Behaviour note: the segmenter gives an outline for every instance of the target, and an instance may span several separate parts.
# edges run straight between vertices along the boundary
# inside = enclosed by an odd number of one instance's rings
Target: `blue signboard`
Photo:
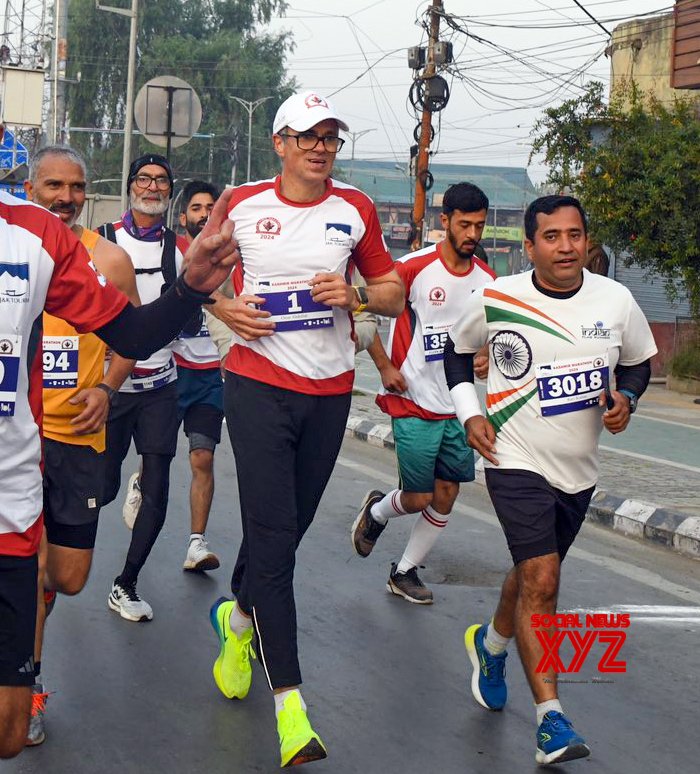
[[[0,147],[0,169],[4,175],[10,170],[13,170],[23,164],[28,164],[29,156],[26,147],[16,140],[14,133],[5,127],[4,135]],[[20,198],[26,198],[26,194],[22,185],[22,181],[10,182],[0,181],[0,189]]]

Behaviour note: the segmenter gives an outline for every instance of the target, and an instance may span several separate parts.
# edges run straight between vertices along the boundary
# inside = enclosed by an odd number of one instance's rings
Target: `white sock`
[[[537,716],[537,726],[541,724],[545,714],[550,711],[563,712],[559,699],[553,699],[535,705]]]
[[[440,514],[431,506],[427,506],[419,515],[414,525],[407,545],[402,558],[397,567],[397,572],[404,573],[412,568],[420,565],[429,552],[448,521],[449,515]]]
[[[298,688],[287,690],[278,693],[274,693],[273,696],[275,704],[275,708],[276,716],[278,716],[280,712],[284,707],[284,702],[287,697],[296,692],[299,696],[302,708],[305,712],[307,708],[302,696]]]
[[[241,611],[238,604],[235,604],[230,614],[229,623],[231,629],[238,637],[253,626],[252,618],[245,616]]]
[[[382,500],[372,506],[370,512],[373,518],[378,522],[385,525],[389,519],[395,517],[405,515],[409,513],[402,507],[400,498],[401,490],[395,489],[386,494]]]
[[[204,539],[204,533],[193,533],[195,532],[191,533],[189,541],[191,542],[195,539]]]
[[[493,619],[489,622],[483,643],[486,649],[490,654],[496,656],[502,654],[506,650],[511,638],[502,636],[495,628]]]

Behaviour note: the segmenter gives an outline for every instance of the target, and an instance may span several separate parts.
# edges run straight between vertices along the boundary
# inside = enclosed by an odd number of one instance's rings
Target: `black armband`
[[[447,385],[450,390],[458,384],[465,382],[474,383],[474,354],[462,354],[456,353],[454,343],[448,334],[444,350],[444,357],[443,362]]]
[[[616,385],[616,389],[619,391],[625,390],[633,394],[638,398],[644,393],[649,383],[651,376],[651,365],[650,358],[639,364],[630,366],[617,365],[615,369]]]

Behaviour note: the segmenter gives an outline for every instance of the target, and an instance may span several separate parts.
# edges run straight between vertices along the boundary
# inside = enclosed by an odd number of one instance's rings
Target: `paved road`
[[[431,557],[423,576],[435,591],[436,605],[419,609],[384,591],[390,561],[401,553],[411,522],[391,524],[372,556],[364,561],[352,554],[348,531],[360,499],[368,487],[388,488],[396,480],[393,453],[348,438],[316,521],[298,555],[297,583],[304,693],[314,723],[329,748],[330,759],[309,766],[317,774],[382,774],[391,770],[409,774],[509,774],[534,771],[534,710],[514,651],[508,663],[509,705],[503,713],[487,713],[470,699],[462,640],[465,626],[489,616],[509,561],[500,531],[481,487],[466,487],[448,530]],[[240,532],[230,450],[226,442],[217,456],[218,487],[209,538],[223,556],[225,567],[206,578],[184,574],[180,569],[188,532],[185,512],[187,477],[185,456],[175,460],[169,519],[138,586],[154,608],[155,620],[148,624],[127,623],[106,608],[107,591],[126,551],[127,535],[117,506],[103,511],[93,574],[84,593],[73,599],[60,598],[49,621],[43,672],[52,695],[48,704],[46,744],[0,766],[1,774],[136,774],[166,771],[170,774],[244,774],[279,770],[272,702],[259,667],[255,665],[253,689],[245,702],[227,701],[216,690],[209,670],[218,650],[206,617],[210,602],[225,591]],[[685,774],[697,771],[697,718],[700,700],[696,654],[700,627],[700,563],[592,526],[585,527],[567,562],[560,604],[561,609],[632,611],[632,623],[622,653],[628,669],[609,684],[596,683],[596,650],[577,678],[589,681],[562,686],[563,703],[594,750],[589,761],[567,763],[566,770],[612,774],[669,771]]]

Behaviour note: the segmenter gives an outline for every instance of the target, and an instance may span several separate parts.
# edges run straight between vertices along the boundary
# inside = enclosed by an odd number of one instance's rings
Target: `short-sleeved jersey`
[[[68,322],[44,312],[43,319],[43,357],[44,379],[43,402],[43,436],[62,443],[90,446],[100,453],[105,450],[105,431],[104,427],[94,434],[76,435],[70,423],[72,419],[80,414],[85,406],[81,404],[73,405],[69,401],[84,389],[93,387],[103,380],[106,344],[93,333],[80,334]],[[94,249],[100,237],[96,232],[83,229],[79,239],[92,259]],[[89,264],[96,271],[93,261]]]
[[[555,298],[535,288],[532,272],[499,279],[492,285],[474,293],[451,334],[457,353],[475,353],[487,340],[489,344],[489,371],[487,385],[487,414],[497,433],[496,454],[501,469],[524,469],[540,474],[552,485],[571,494],[595,485],[598,475],[598,439],[603,426],[599,397],[617,365],[638,365],[657,352],[648,323],[628,289],[613,280],[584,271],[582,287],[570,298]]]
[[[173,352],[177,366],[193,369],[207,369],[218,368],[220,364],[219,352],[210,335],[204,315],[203,314],[202,324],[198,333],[193,336],[182,331],[173,344]]]
[[[109,283],[103,286],[90,265],[89,256],[74,234],[47,210],[0,192],[0,448],[0,554],[29,556],[36,553],[42,529],[41,421],[42,417],[42,314],[45,310],[70,322],[79,333],[86,333],[107,324],[117,316],[128,303],[127,298]]]
[[[116,237],[116,243],[124,249],[130,257],[136,273],[136,284],[140,299],[143,304],[150,303],[161,295],[165,280],[161,270],[163,243],[136,239],[124,227],[120,221],[113,224]],[[146,360],[137,362],[132,373],[121,386],[120,392],[134,393],[162,387],[175,380],[177,376],[173,354],[173,344],[169,345],[155,352]],[[176,245],[176,272],[180,273],[187,246],[183,239],[178,238]]]
[[[329,179],[323,197],[309,204],[292,202],[282,197],[279,178],[243,185],[234,190],[228,215],[235,223],[235,236],[239,243],[242,260],[234,269],[233,282],[236,295],[253,294],[267,298],[262,308],[272,312],[276,328],[274,335],[248,342],[234,333],[232,346],[226,361],[226,368],[240,375],[297,392],[321,395],[343,394],[351,390],[354,377],[354,350],[351,313],[312,302],[308,283],[316,273],[330,272],[349,277],[349,261],[353,262],[365,279],[381,276],[392,271],[393,262],[384,242],[373,201],[354,187]]]
[[[404,394],[389,393],[382,387],[376,401],[382,410],[394,418],[415,417],[426,419],[445,419],[455,417],[454,408],[446,383],[443,364],[443,351],[449,330],[462,314],[467,300],[474,291],[493,282],[495,275],[491,269],[479,259],[473,258],[469,272],[462,274],[452,271],[445,263],[442,254],[442,242],[410,254],[400,259],[394,266],[404,282],[407,303],[401,315],[391,321],[388,343],[388,354],[394,366],[400,370],[409,388]]]

